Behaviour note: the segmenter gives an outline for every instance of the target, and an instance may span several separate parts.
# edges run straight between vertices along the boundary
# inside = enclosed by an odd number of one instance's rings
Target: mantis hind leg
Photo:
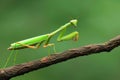
[[[16,63],[16,62],[18,51],[16,49],[14,56],[13,65],[17,64]]]
[[[11,56],[12,58],[12,54],[14,53],[14,51],[13,49],[6,60],[5,65],[2,67],[4,68],[8,65],[8,61],[9,63]]]

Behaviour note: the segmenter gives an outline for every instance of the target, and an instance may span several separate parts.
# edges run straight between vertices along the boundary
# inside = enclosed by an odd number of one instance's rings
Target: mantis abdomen
[[[16,42],[11,44],[11,47],[8,48],[9,50],[14,49],[26,48],[28,44],[29,45],[35,45],[39,43],[40,42],[42,42],[48,39],[49,35],[45,34],[46,35],[43,35],[31,38],[24,40]],[[26,45],[26,46],[25,47],[25,45]]]

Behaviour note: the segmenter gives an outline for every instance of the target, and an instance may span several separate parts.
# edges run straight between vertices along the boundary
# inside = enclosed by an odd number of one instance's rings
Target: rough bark
[[[0,69],[0,80],[8,80],[14,77],[19,76],[32,71],[43,68],[47,67],[51,65],[65,61],[76,57],[87,55],[94,54],[102,52],[109,52],[115,48],[119,46],[120,46],[120,35],[102,44],[94,44],[85,46],[78,48],[71,49],[60,53],[54,54],[44,57],[41,59],[29,62],[24,63],[10,67],[4,69]]]

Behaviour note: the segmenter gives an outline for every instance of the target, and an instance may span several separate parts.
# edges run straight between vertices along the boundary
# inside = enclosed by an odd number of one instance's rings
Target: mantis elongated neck
[[[67,23],[56,30],[50,33],[51,37],[52,36],[64,29],[72,25],[71,24],[70,22],[68,23]]]

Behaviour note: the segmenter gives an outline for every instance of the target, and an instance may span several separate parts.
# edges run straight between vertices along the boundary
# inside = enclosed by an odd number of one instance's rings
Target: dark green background
[[[120,34],[120,0],[0,0],[0,67],[3,67],[4,64],[6,59],[10,53],[7,49],[11,43],[21,40],[36,36],[54,31],[54,30],[75,18],[78,19],[78,26],[75,30],[79,31],[80,35],[80,38],[78,42],[69,41],[65,42],[57,43],[56,40],[57,36],[54,37],[51,41],[51,43],[55,43],[57,52],[61,52],[71,48],[73,48],[90,44],[102,43]],[[120,47],[115,49],[112,52],[92,55],[88,56],[80,57],[61,63],[42,69],[11,79],[14,80],[120,80]],[[16,53],[18,53],[16,61],[16,64],[26,62],[33,60],[38,59],[44,56],[46,56],[53,52],[53,51],[52,47],[46,48],[42,48],[42,47],[36,50],[31,49],[27,49],[21,50]],[[13,61],[14,55],[13,55],[8,65],[8,66],[12,66],[13,65]],[[67,33],[74,31],[72,27],[71,29],[68,29]]]

